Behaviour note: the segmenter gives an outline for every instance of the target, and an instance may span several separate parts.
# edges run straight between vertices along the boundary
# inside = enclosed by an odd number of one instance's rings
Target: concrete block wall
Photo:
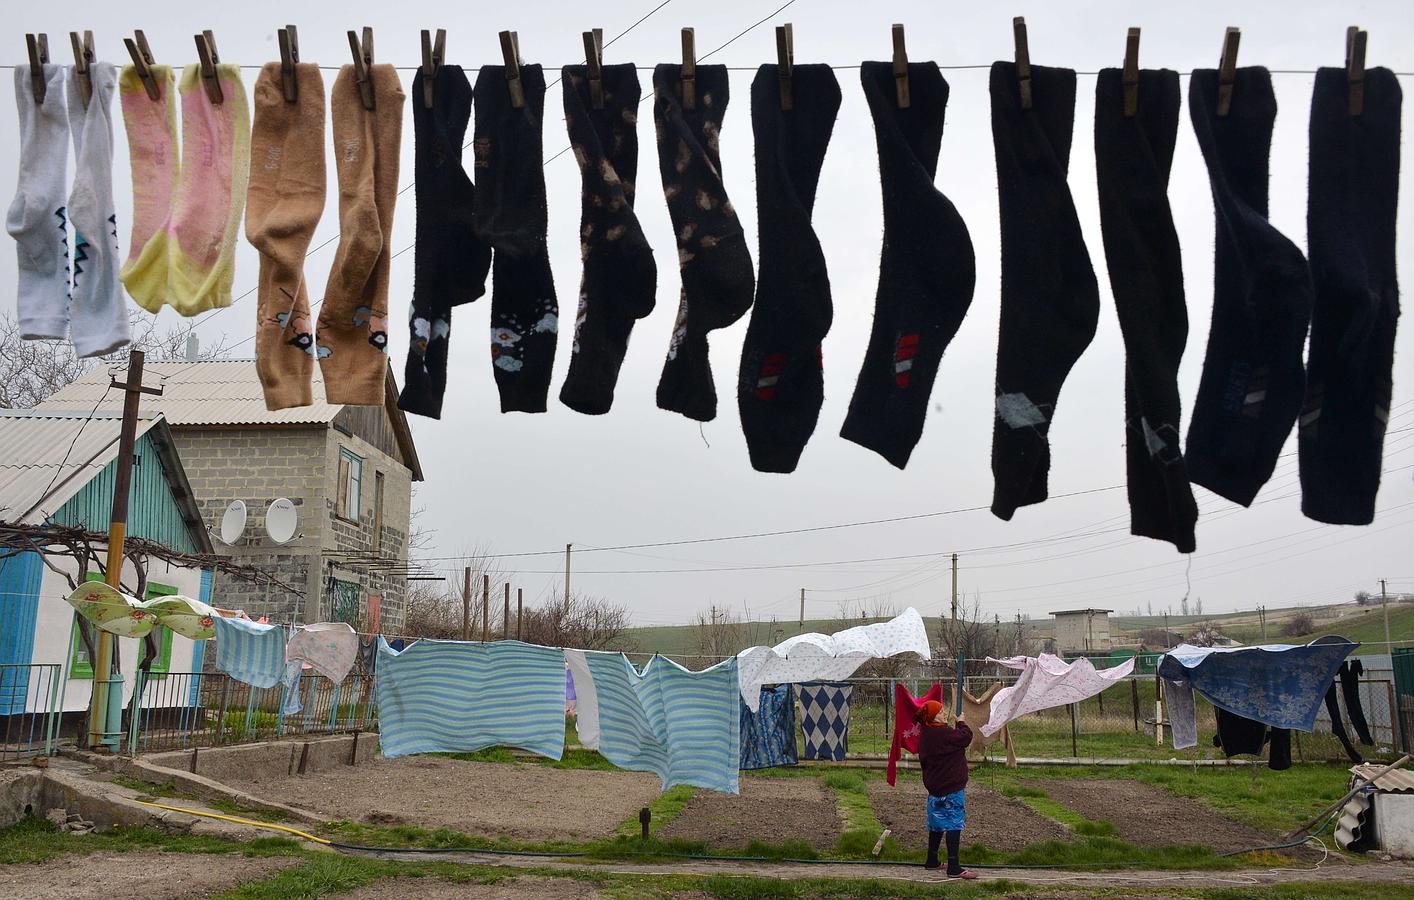
[[[324,449],[325,467],[336,479],[341,448],[345,448],[363,459],[358,520],[354,522],[337,516],[337,497],[332,488],[325,497],[324,512],[328,528],[326,547],[342,553],[377,553],[381,559],[407,560],[412,495],[411,472],[401,463],[361,437],[330,428]],[[363,598],[372,593],[381,596],[381,626],[384,633],[397,634],[403,623],[406,583],[403,577],[389,577],[381,572],[347,559],[324,571],[326,578],[331,571],[338,580],[359,583]],[[384,476],[381,540],[374,539],[376,476],[379,472]],[[332,598],[325,596],[321,605],[321,616],[328,617],[331,613]]]

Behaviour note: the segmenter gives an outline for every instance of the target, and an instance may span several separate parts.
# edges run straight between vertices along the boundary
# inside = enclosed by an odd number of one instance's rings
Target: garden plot
[[[752,840],[774,845],[803,840],[816,850],[833,851],[842,829],[834,793],[817,778],[801,777],[777,778],[743,776],[740,781],[741,793],[737,796],[699,789],[677,816],[658,831],[658,837],[704,842],[711,848],[742,849]]]
[[[1274,843],[1273,837],[1223,816],[1204,804],[1135,780],[1054,778],[1030,783],[1056,801],[1087,819],[1112,823],[1119,839],[1142,846],[1200,845],[1224,853]]]
[[[88,856],[61,857],[43,862],[0,866],[0,897],[23,897],[27,900],[110,900],[115,897],[140,897],[144,900],[181,900],[185,898],[213,896],[250,881],[258,880],[301,861],[293,858],[250,858],[232,854],[192,854],[149,851],[140,854],[99,853]],[[55,841],[74,840],[56,835]]]
[[[964,845],[978,844],[995,851],[1014,851],[1043,840],[1067,840],[1071,835],[1063,826],[1041,815],[1022,803],[974,783],[966,789],[966,826],[962,836]],[[869,782],[870,802],[879,821],[893,832],[892,836],[900,848],[906,850],[927,850],[927,838],[925,803],[926,793],[918,780],[901,781],[896,788],[880,780]]]
[[[638,773],[557,769],[538,764],[475,762],[431,756],[414,756],[394,759],[377,759],[362,764],[247,786],[259,796],[318,813],[334,820],[359,821],[382,825],[409,825],[427,829],[447,828],[470,835],[507,838],[523,841],[586,841],[608,837],[619,822],[634,817],[660,793],[656,776]]]

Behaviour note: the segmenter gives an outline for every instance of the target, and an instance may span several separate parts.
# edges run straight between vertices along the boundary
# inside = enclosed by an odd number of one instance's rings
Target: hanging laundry
[[[419,68],[412,85],[415,156],[414,182],[416,227],[413,292],[409,315],[410,343],[399,406],[403,411],[440,419],[446,385],[453,308],[483,297],[491,263],[491,248],[476,235],[473,225],[475,188],[462,163],[465,135],[471,115],[472,88],[461,66],[442,64],[430,78],[433,102],[430,110],[422,100],[430,76]]]
[[[298,658],[287,662],[282,680],[282,698],[281,714],[288,716],[295,715],[302,711],[303,705],[301,678],[305,664]]]
[[[1046,500],[1050,462],[1049,431],[1064,381],[1095,335],[1099,312],[1098,286],[1067,181],[1076,88],[1074,70],[1041,66],[1030,66],[1032,106],[1022,109],[1015,64],[996,61],[991,70],[992,125],[998,177],[1002,258],[1001,306],[992,455],[994,481],[993,514],[1010,521],[1017,508]]]
[[[1292,766],[1291,749],[1291,730],[1282,728],[1271,728],[1269,733],[1268,756],[1268,768],[1277,771],[1288,770]]]
[[[1233,648],[1196,647],[1185,643],[1167,652],[1159,661],[1158,676],[1172,682],[1181,682],[1200,692],[1218,708],[1273,726],[1308,732],[1312,731],[1322,700],[1342,660],[1359,645],[1340,636],[1324,636],[1306,645],[1267,645]],[[1173,728],[1177,736],[1180,727],[1176,722]]]
[[[1300,411],[1305,381],[1302,353],[1312,308],[1313,289],[1309,268],[1300,250],[1267,221],[1269,149],[1277,109],[1269,72],[1262,67],[1237,68],[1228,115],[1217,116],[1218,72],[1213,69],[1195,69],[1189,81],[1189,112],[1209,173],[1217,223],[1213,309],[1206,356],[1185,446],[1190,480],[1246,507],[1270,477],[1282,447]]]
[[[222,617],[214,620],[216,640],[216,666],[234,678],[258,688],[269,688],[279,683],[286,672],[286,659],[285,655],[286,633],[283,626]]]
[[[600,67],[600,106],[596,109],[586,65],[565,66],[562,70],[563,100],[569,138],[582,176],[581,253],[583,268],[569,369],[559,395],[561,403],[581,413],[597,415],[609,412],[634,323],[654,310],[657,279],[656,263],[634,211],[638,164],[637,117],[641,91],[635,65],[628,63]]]
[[[1162,680],[1162,695],[1164,706],[1168,711],[1172,743],[1175,749],[1187,749],[1197,746],[1195,701],[1192,687],[1185,681],[1176,681]]]
[[[962,693],[962,709],[965,720],[971,723],[985,723],[990,720],[993,700],[1004,687],[1001,682],[995,682],[979,697],[974,697],[964,689]],[[983,735],[980,727],[970,730],[972,734],[967,753],[974,756],[985,756],[987,745],[1001,741],[1006,752],[1008,766],[1015,767],[1017,764],[1009,728],[1005,725],[994,735]],[[956,709],[951,691],[948,709]]]
[[[1349,759],[1354,763],[1359,764],[1364,762],[1363,756],[1352,744],[1346,731],[1343,720],[1337,695],[1336,682],[1332,682],[1325,694],[1324,701],[1330,724],[1331,732],[1341,744]]]
[[[545,87],[543,72],[539,65],[521,65],[519,78],[524,95],[524,107],[512,107],[504,66],[481,66],[474,91],[475,113],[474,146],[477,187],[474,199],[474,227],[479,238],[494,247],[491,313],[491,356],[502,412],[545,413],[557,338],[559,310],[546,248],[547,206],[544,176],[542,124]]]
[[[259,254],[255,345],[257,370],[268,410],[312,405],[312,375],[315,363],[316,342],[305,273],[305,256],[326,204],[325,118],[326,108],[324,82],[317,63],[296,63],[293,70],[298,99],[286,101],[281,63],[265,63],[255,83],[255,106],[246,219],[246,238]]]
[[[353,667],[359,653],[359,638],[352,626],[344,622],[326,622],[300,626],[294,629],[286,646],[286,661],[304,661],[335,684],[341,683]]]
[[[931,700],[941,702],[943,698],[942,685],[934,684],[925,695],[916,698],[899,682],[895,687],[895,716],[893,738],[889,754],[886,771],[886,781],[891,786],[896,783],[897,764],[905,750],[914,754],[918,753],[918,741],[922,727],[915,719],[916,715],[925,703]]]
[[[1178,371],[1189,334],[1180,247],[1167,194],[1177,134],[1180,96],[1178,72],[1167,70],[1139,70],[1135,115],[1125,115],[1125,88],[1121,69],[1107,68],[1098,73],[1094,135],[1101,227],[1109,276],[1126,349],[1125,404],[1127,486],[1132,534],[1170,542],[1182,553],[1194,552],[1197,511],[1181,448]]]
[[[669,214],[676,234],[681,278],[680,303],[657,393],[658,407],[704,423],[717,417],[717,399],[709,360],[708,333],[737,322],[751,307],[755,280],[751,260],[739,220],[724,187],[721,171],[719,136],[730,95],[727,68],[722,65],[696,65],[694,103],[685,109],[679,94],[681,65],[661,64],[654,69],[654,112],[660,169]]]
[[[1058,656],[1043,653],[1036,657],[1019,656],[1000,659],[989,657],[985,661],[1022,672],[1015,683],[998,691],[992,699],[990,719],[980,729],[984,736],[994,735],[1009,722],[1026,714],[1079,702],[1098,694],[1129,676],[1133,670],[1136,658],[1131,657],[1118,665],[1098,671],[1089,659],[1081,658],[1068,664]]]
[[[7,231],[18,240],[18,281],[16,304],[22,339],[71,339],[80,358],[109,354],[130,343],[130,331],[126,303],[118,278],[118,241],[112,182],[113,152],[112,101],[116,86],[116,69],[109,63],[95,62],[90,65],[92,96],[85,107],[73,68],[45,64],[46,95],[44,104],[35,104],[29,65],[15,66],[16,101],[20,116],[20,171],[17,192],[7,216]],[[65,201],[68,150],[66,136],[72,138],[75,160],[74,180]],[[67,238],[70,224],[75,232],[72,255]]]
[[[1363,74],[1361,111],[1353,115],[1347,71],[1344,67],[1318,69],[1311,108],[1308,225],[1307,243],[1315,292],[1304,403],[1299,422],[1299,455],[1303,514],[1317,521],[1334,524],[1366,525],[1373,521],[1392,393],[1392,370],[1399,302],[1396,274],[1396,213],[1398,204],[1402,91],[1394,74],[1385,68],[1367,68]]]
[[[215,619],[221,615],[216,609],[201,601],[181,595],[159,595],[139,604],[154,614],[158,624],[169,628],[176,633],[195,641],[207,640],[215,636]]]
[[[934,62],[908,64],[911,106],[900,110],[896,98],[896,80],[889,62],[864,62],[859,75],[874,124],[882,193],[884,230],[879,277],[870,339],[840,437],[872,450],[902,470],[921,435],[937,370],[942,356],[960,326],[972,300],[975,284],[975,257],[968,230],[956,208],[934,185],[949,89]]]
[[[621,653],[566,650],[563,655],[575,674],[578,713],[577,730],[582,746],[599,751],[608,761],[621,768],[658,774],[664,790],[681,783],[734,794],[739,792],[740,731],[737,663],[735,657],[695,673],[664,657],[654,656],[640,671]]]
[[[157,623],[156,615],[143,607],[141,602],[100,581],[82,583],[65,597],[66,601],[86,619],[101,630],[123,637],[141,638],[147,635]]]
[[[566,692],[565,713],[568,717],[576,714],[577,704],[577,696],[572,672],[566,666],[565,675],[565,686]]]
[[[805,759],[818,759],[841,761],[847,758],[848,733],[853,686],[843,683],[828,683],[813,682],[797,685],[797,691],[801,705],[800,715]]]
[[[384,404],[387,378],[388,326],[387,300],[392,249],[390,245],[398,188],[404,95],[394,66],[376,63],[368,70],[374,109],[365,109],[353,65],[343,65],[335,81],[330,97],[335,166],[339,190],[339,241],[317,322],[315,356],[319,363],[328,403],[375,406]]]
[[[558,761],[564,750],[564,658],[560,650],[512,641],[481,643],[422,639],[409,644],[400,653],[379,637],[379,659],[375,678],[382,755],[389,758],[424,752],[470,752],[493,746],[514,746]]]
[[[816,426],[823,399],[823,362],[821,344],[832,323],[831,291],[824,254],[810,222],[821,170],[841,100],[839,84],[828,65],[795,65],[790,72],[791,109],[782,110],[782,83],[777,65],[761,65],[751,88],[751,110],[754,135],[760,267],[755,300],[742,351],[737,388],[738,407],[751,461],[756,471],[792,473]]]
[[[911,653],[921,660],[930,659],[929,639],[920,614],[912,606],[889,621],[852,627],[831,635],[808,633],[790,638],[772,647],[752,647],[737,654],[741,697],[753,712],[760,697],[759,688],[766,684],[782,684],[821,680],[837,681],[848,677],[869,660]]]
[[[753,711],[742,701],[740,705],[740,769],[745,770],[797,765],[795,714],[795,702],[790,685],[783,684],[772,688],[761,687],[757,712]]]
[[[1216,717],[1216,731],[1213,741],[1215,747],[1221,748],[1226,756],[1230,758],[1236,755],[1260,755],[1267,740],[1268,726],[1264,723],[1243,717],[1218,707],[1215,711]]]
[[[162,97],[151,101],[133,66],[123,66],[119,86],[130,150],[134,196],[134,224],[128,257],[120,278],[135,302],[154,315],[166,305],[186,317],[231,305],[236,240],[240,229],[250,171],[250,114],[239,65],[222,63],[215,66],[224,101],[214,104],[205,90],[199,64],[186,65],[176,86],[169,66],[150,66]],[[183,97],[179,157],[174,96]]]
[[[1342,663],[1338,671],[1342,694],[1351,723],[1361,743],[1372,747],[1375,743],[1365,716],[1359,690],[1360,677],[1364,672],[1363,663],[1358,659]]]
[[[376,671],[378,640],[378,635],[360,636],[359,657],[363,675],[373,675]],[[402,649],[395,645],[394,649]]]

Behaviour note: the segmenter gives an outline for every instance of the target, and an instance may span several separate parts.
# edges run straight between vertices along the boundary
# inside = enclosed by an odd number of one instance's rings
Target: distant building
[[[1057,611],[1049,613],[1054,617],[1054,633],[1057,652],[1061,654],[1110,651],[1113,647],[1108,616],[1114,610],[1088,609]]]
[[[170,426],[205,528],[211,531],[216,552],[267,572],[303,593],[303,597],[216,573],[212,594],[215,604],[284,622],[347,621],[362,631],[396,632],[403,624],[412,484],[423,477],[406,416],[397,407],[397,387],[389,369],[382,406],[347,406],[327,402],[318,368],[313,375],[313,402],[310,406],[267,411],[253,359],[206,361],[153,361],[146,366],[145,382],[163,385],[163,395],[141,397],[143,413],[162,412]],[[98,367],[40,404],[40,409],[117,411],[121,408],[122,392],[108,391],[109,368]],[[298,528],[292,540],[278,545],[265,531],[265,513],[278,497],[292,500],[298,515]],[[222,514],[235,499],[243,501],[249,514],[244,532],[229,545],[218,539]]]

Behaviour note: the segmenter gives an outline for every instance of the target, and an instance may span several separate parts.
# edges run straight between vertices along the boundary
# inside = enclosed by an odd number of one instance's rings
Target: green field
[[[1305,643],[1324,635],[1339,635],[1364,644],[1359,653],[1388,653],[1389,649],[1385,644],[1384,612],[1377,606],[1357,615],[1348,615],[1337,622],[1316,622],[1316,629],[1309,634],[1291,637],[1281,634],[1281,622],[1274,624],[1270,616],[1268,623],[1268,640],[1274,642],[1296,642]],[[1403,603],[1389,605],[1390,639],[1397,642],[1414,642],[1414,605]],[[1223,630],[1226,635],[1245,643],[1261,641],[1261,627],[1254,625],[1242,625]]]

